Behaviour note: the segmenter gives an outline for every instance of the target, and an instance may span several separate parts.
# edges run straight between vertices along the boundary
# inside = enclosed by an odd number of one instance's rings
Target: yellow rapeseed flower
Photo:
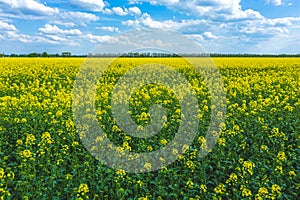
[[[0,179],[2,179],[3,178],[5,173],[3,168],[0,168]]]
[[[34,135],[32,134],[27,134],[26,136],[26,140],[25,144],[28,145],[36,144],[35,143],[36,139]]]
[[[25,150],[20,152],[21,157],[27,158],[31,158],[32,156],[32,154],[30,150]]]
[[[287,158],[286,157],[285,152],[281,151],[277,154],[277,156],[278,160],[282,161],[286,161]]]
[[[89,192],[89,188],[87,184],[80,184],[80,185],[77,192],[78,192],[78,194],[84,195],[84,194]]]
[[[294,171],[290,171],[287,173],[291,176],[296,176],[296,173]]]
[[[255,166],[255,164],[253,162],[249,161],[244,161],[243,164],[243,169],[247,171],[249,171],[247,172],[251,175],[253,175],[253,169]]]
[[[240,188],[240,189],[242,192],[242,196],[244,197],[248,197],[252,195],[251,190],[247,189],[246,187],[242,185]]]
[[[162,139],[161,141],[160,139],[160,143],[165,146],[167,144],[167,140],[166,139]]]
[[[221,195],[225,193],[226,191],[225,185],[221,183],[215,188],[214,187],[214,192],[217,194],[221,194]]]
[[[145,162],[144,167],[146,170],[151,170],[152,165],[150,164],[152,163],[146,163]]]
[[[222,146],[226,146],[226,139],[224,138],[219,138],[218,140],[218,144]]]
[[[20,139],[19,138],[16,142],[16,145],[19,146],[23,144],[23,141]]]
[[[267,188],[263,187],[261,187],[260,189],[259,187],[258,194],[259,196],[264,197],[267,195],[269,194],[267,193],[269,193]]]
[[[273,184],[271,188],[272,192],[272,193],[277,194],[281,194],[281,187],[279,185],[275,184]]]
[[[188,188],[192,188],[194,185],[194,183],[190,180],[186,182],[186,185]]]
[[[207,193],[207,186],[202,184],[201,186],[200,184],[200,187],[201,191],[205,193],[206,191]]]
[[[229,178],[226,180],[226,184],[236,183],[238,178],[236,174],[235,173],[231,173]]]

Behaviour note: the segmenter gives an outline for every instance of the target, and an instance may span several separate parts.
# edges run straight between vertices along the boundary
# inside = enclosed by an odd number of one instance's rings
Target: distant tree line
[[[0,54],[0,57],[86,57],[86,55],[73,55],[69,52],[62,52],[61,54],[57,53],[53,54],[49,54],[46,52],[41,53],[31,52],[33,53],[25,54],[12,54],[8,55],[4,54],[5,53]]]
[[[204,53],[196,54],[198,53],[188,54],[178,54],[172,53],[174,54],[168,53],[153,53],[147,52],[149,53],[129,52],[131,53],[119,54],[108,54],[110,53],[102,54],[92,54],[90,53],[86,56],[91,57],[128,57],[126,58],[134,57],[138,58],[149,57],[160,57],[164,58],[173,57],[300,57],[300,54],[227,54],[211,53],[213,54],[208,53]]]
[[[136,52],[131,52],[123,54],[112,54],[108,53],[104,54],[94,54],[90,53],[86,55],[73,55],[69,52],[62,52],[61,54],[55,53],[57,54],[49,54],[46,52],[41,53],[31,52],[33,53],[25,54],[13,54],[7,55],[3,53],[0,53],[0,57],[130,57],[142,58],[145,57],[159,57],[163,58],[174,57],[300,57],[300,54],[229,54],[211,53],[213,54],[208,53],[204,53],[196,54],[198,53],[190,54],[184,54],[166,53],[162,53],[148,52],[144,53]]]
[[[300,54],[221,54],[213,53],[215,54],[210,54],[210,57],[300,57]]]

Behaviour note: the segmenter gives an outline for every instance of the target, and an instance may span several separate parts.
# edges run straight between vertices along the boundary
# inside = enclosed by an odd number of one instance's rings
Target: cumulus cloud
[[[79,37],[82,37],[80,38],[87,39],[89,41],[94,43],[98,42],[102,43],[100,42],[105,42],[111,39],[112,37],[113,36],[103,35],[94,35],[90,33],[86,34],[83,35]]]
[[[19,41],[26,43],[31,42],[33,38],[29,35],[25,34],[20,34],[14,31],[10,31],[6,32],[6,37],[9,39]]]
[[[16,27],[12,24],[10,24],[6,22],[0,20],[0,30],[11,31],[17,31]]]
[[[52,8],[38,2],[39,1],[31,0],[0,0],[1,10],[5,12],[11,13],[19,15],[21,14],[24,15],[46,15],[46,16],[58,14],[59,12],[60,11],[56,8]],[[6,9],[1,9],[3,8],[5,8]]]
[[[101,27],[98,27],[95,29],[107,31],[110,32],[120,32],[120,29],[118,27],[110,26],[105,26]]]
[[[64,42],[68,41],[68,39],[64,37],[62,37],[55,35],[45,35],[45,37],[49,38],[51,40],[60,42]]]
[[[257,12],[253,10],[249,9],[245,10],[242,10],[240,3],[241,0],[221,0],[223,1],[217,0],[192,0],[194,1],[186,0],[160,0],[162,1],[154,0],[141,0],[137,1],[134,1],[130,3],[144,2],[148,2],[155,5],[162,5],[172,10],[183,12],[187,15],[204,16],[208,16],[211,18],[216,18],[221,17],[227,19],[238,19],[257,18],[261,18],[261,15]]]
[[[70,35],[79,35],[83,33],[78,29],[76,29],[64,30],[59,28],[58,26],[54,25],[47,24],[43,27],[38,29],[43,33],[47,34],[51,34],[55,35],[57,34]]]
[[[141,15],[141,11],[138,7],[134,6],[135,7],[130,7],[128,10],[129,14],[137,15]]]
[[[218,37],[213,34],[214,33],[208,32],[204,32],[203,34],[206,38],[211,39],[217,39]]]
[[[105,6],[107,6],[107,3],[102,0],[71,0],[70,2],[75,5],[84,9],[97,12],[102,12]]]
[[[196,20],[191,19],[189,20],[182,20],[178,22],[172,20],[158,21],[152,18],[148,13],[144,13],[140,18],[133,20],[131,20],[123,21],[122,24],[127,26],[138,27],[142,27],[158,29],[162,29],[177,30],[184,27],[188,27],[200,25],[205,25],[207,21],[205,20],[196,19]]]
[[[118,7],[114,7],[111,9],[105,8],[103,11],[103,13],[113,15],[111,14],[115,14],[121,16],[125,16],[129,15],[133,16],[137,15],[141,15],[142,12],[141,11],[138,7],[134,6],[135,7],[126,8]]]
[[[67,23],[67,24],[71,25],[71,24],[75,26],[86,26],[86,24],[90,22],[99,20],[99,17],[93,14],[84,12],[74,12],[70,11],[68,12],[63,12],[56,16],[53,21],[57,21],[61,22],[63,25],[63,23]],[[52,23],[52,20],[50,20],[51,21]]]
[[[267,3],[272,4],[276,6],[278,6],[283,5],[283,4],[282,0],[267,0]]]
[[[126,16],[128,14],[127,10],[120,7],[113,7],[112,10],[114,13],[120,16]]]

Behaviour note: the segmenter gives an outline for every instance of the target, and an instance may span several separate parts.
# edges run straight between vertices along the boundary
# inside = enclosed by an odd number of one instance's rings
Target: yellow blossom
[[[267,188],[263,187],[261,187],[260,189],[259,187],[258,194],[259,196],[264,197],[267,195],[269,194],[267,193],[269,193]]]
[[[25,150],[21,152],[20,151],[20,155],[25,158],[31,158],[32,156],[32,154],[30,150]]]
[[[77,192],[82,195],[84,195],[84,194],[89,192],[89,188],[87,184],[80,184],[80,185]]]
[[[19,138],[16,142],[16,145],[19,146],[23,144],[23,141],[20,139]]]
[[[26,144],[27,145],[31,145],[35,143],[36,139],[34,135],[32,134],[27,134],[26,139],[25,145]]]
[[[218,144],[222,146],[226,146],[226,139],[224,138],[219,138],[218,140]]]
[[[150,164],[152,163],[145,163],[144,166],[145,169],[149,171],[150,170],[151,170],[152,165]]]
[[[227,184],[232,183],[236,183],[238,178],[236,174],[235,173],[231,173],[230,176],[226,181]]]
[[[265,145],[261,145],[260,148],[261,150],[266,151],[268,148],[269,147]]]
[[[249,161],[244,161],[243,164],[243,169],[247,171],[249,171],[247,172],[251,175],[253,175],[253,169],[255,166],[255,164],[253,162]]]
[[[217,194],[224,194],[226,191],[225,185],[221,183],[215,188],[214,187],[214,192]]]
[[[137,182],[140,187],[142,187],[143,183],[141,180],[138,180]]]
[[[246,187],[242,185],[240,188],[240,189],[242,192],[242,196],[244,197],[248,197],[252,195],[251,190],[247,189]]]
[[[5,173],[3,168],[0,168],[0,179],[2,179],[3,178]]]
[[[296,173],[293,171],[289,171],[288,175],[289,174],[291,176],[296,176]]]
[[[282,161],[286,161],[286,157],[285,152],[281,151],[277,154],[277,156],[278,160]]]
[[[160,143],[165,146],[167,144],[167,140],[166,139],[162,139],[161,141],[160,139]]]
[[[272,193],[281,194],[281,187],[279,185],[275,184],[273,184],[271,190],[272,188]]]
[[[202,190],[204,193],[207,192],[207,186],[202,184],[203,185],[200,185],[201,192]]]
[[[194,183],[190,180],[186,182],[186,186],[190,188],[192,188],[194,185]]]

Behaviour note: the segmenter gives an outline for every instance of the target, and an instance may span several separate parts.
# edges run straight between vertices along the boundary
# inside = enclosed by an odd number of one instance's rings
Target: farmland
[[[111,97],[113,87],[125,72],[144,62],[156,62],[169,65],[182,74],[191,83],[199,103],[199,126],[195,138],[190,146],[186,147],[186,151],[174,162],[157,170],[145,173],[129,173],[122,169],[113,169],[95,159],[84,146],[75,125],[72,107],[72,93],[77,74],[85,60],[81,58],[0,58],[0,199],[180,199],[296,199],[300,189],[299,176],[300,91],[300,58],[212,58],[219,69],[226,93],[226,117],[217,143],[210,153],[203,158],[197,156],[201,146],[205,142],[205,133],[209,124],[211,107],[209,92],[199,73],[177,58],[122,58],[113,63],[103,74],[99,81],[95,103],[99,125],[114,144],[120,147],[120,151],[141,152],[152,152],[164,147],[175,136],[181,121],[181,111],[176,95],[163,86],[148,85],[135,92],[130,100],[130,113],[134,121],[142,127],[150,123],[149,107],[155,103],[161,104],[166,109],[165,121],[162,131],[148,140],[129,136],[119,128],[112,116]]]

